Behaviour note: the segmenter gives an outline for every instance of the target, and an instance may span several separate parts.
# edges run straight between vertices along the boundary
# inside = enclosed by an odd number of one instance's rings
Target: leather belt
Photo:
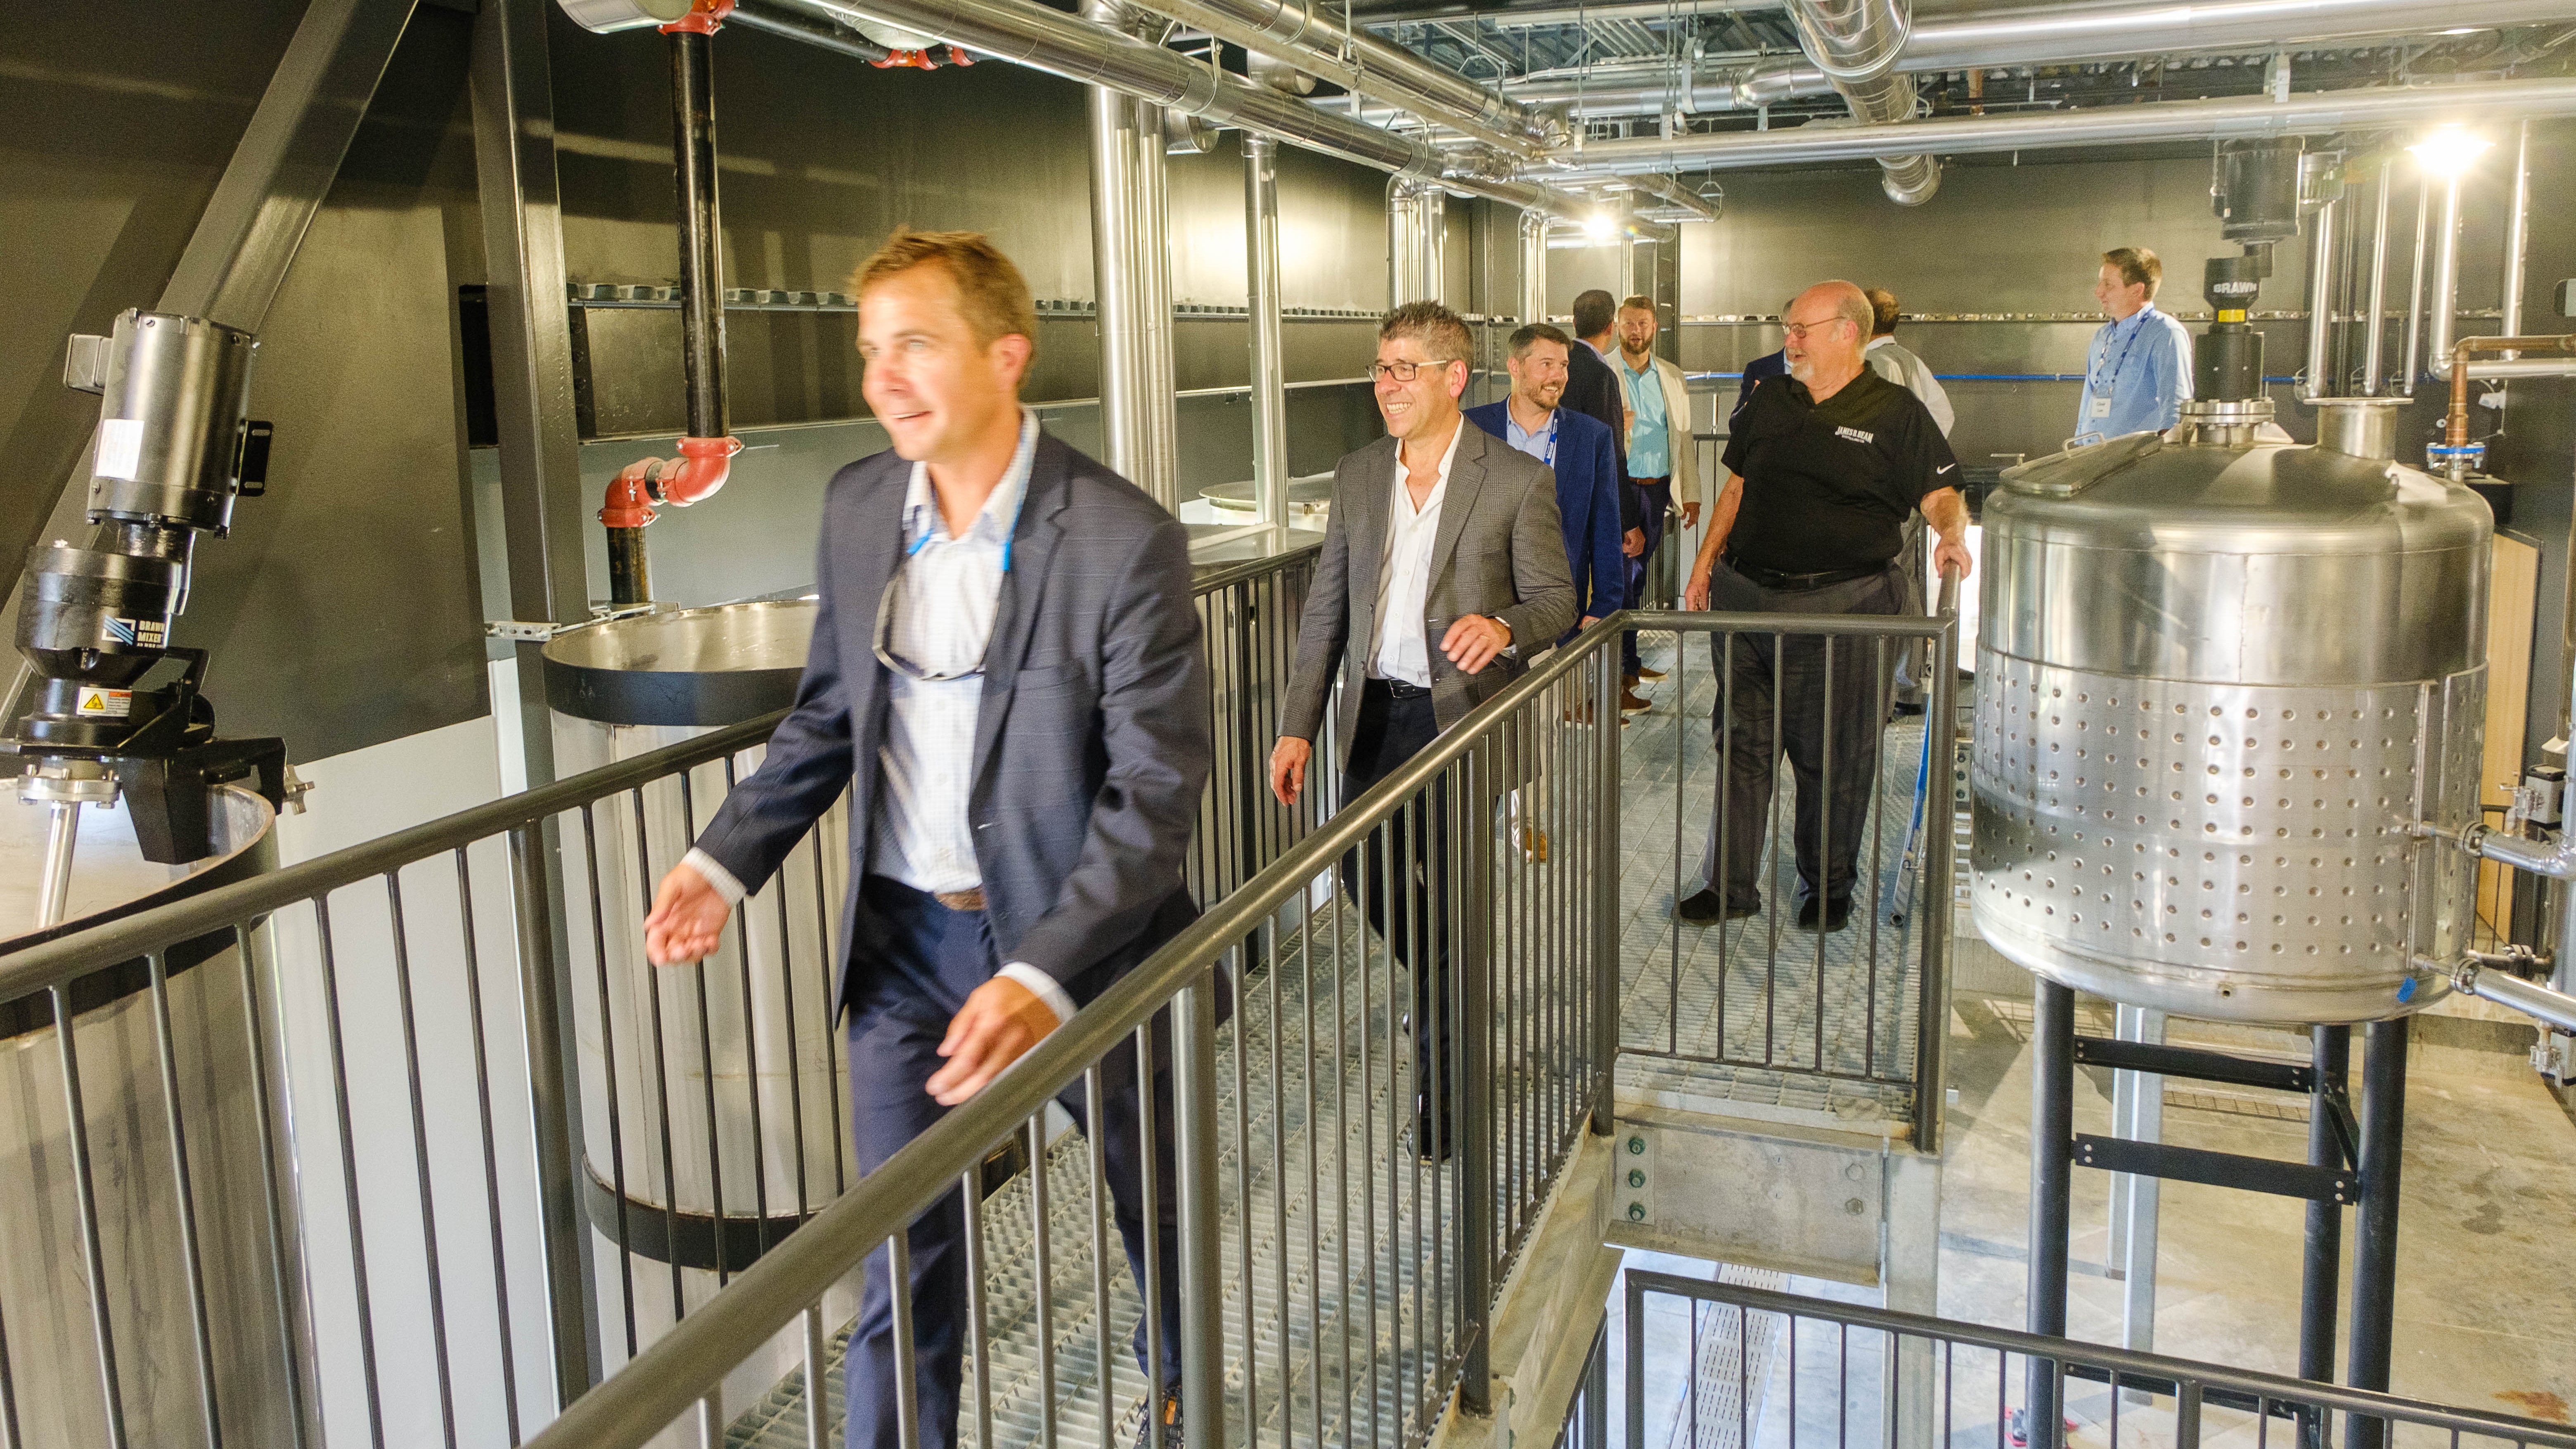
[[[1372,690],[1382,690],[1390,699],[1403,700],[1430,696],[1433,692],[1429,687],[1417,686],[1405,681],[1372,677],[1365,680],[1365,688]]]
[[[942,907],[955,912],[983,912],[986,908],[986,896],[979,887],[963,891],[934,893],[934,898]]]
[[[1639,486],[1665,486],[1671,482],[1671,474],[1657,477],[1641,477],[1631,476],[1628,480],[1631,484]]]
[[[1868,578],[1884,572],[1889,565],[1884,563],[1861,567],[1809,573],[1790,573],[1750,564],[1729,553],[1725,561],[1732,570],[1747,581],[1769,590],[1785,592],[1811,591],[1836,584]]]

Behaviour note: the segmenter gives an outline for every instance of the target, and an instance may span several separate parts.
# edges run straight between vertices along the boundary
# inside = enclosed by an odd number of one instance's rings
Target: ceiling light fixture
[[[2437,131],[2407,148],[2430,174],[2447,179],[2463,175],[2481,154],[2492,147],[2492,142],[2454,127]]]

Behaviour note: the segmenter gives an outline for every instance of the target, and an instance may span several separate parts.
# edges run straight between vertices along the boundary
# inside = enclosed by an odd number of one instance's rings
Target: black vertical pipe
[[[2032,1070],[2033,1084],[2031,1205],[2026,1327],[2034,1334],[2063,1337],[2066,1327],[2071,1213],[2074,990],[2040,978],[2035,981]],[[2030,1360],[2026,1421],[2031,1449],[2055,1449],[2061,1438],[2061,1413],[2057,1398],[2057,1364],[2035,1358]]]
[[[2392,1356],[2402,1130],[2409,1023],[2402,1019],[2372,1022],[2367,1026],[2359,1125],[2360,1198],[2355,1224],[2354,1276],[2347,1380],[2350,1387],[2384,1391],[2388,1387]],[[2383,1420],[2355,1416],[2348,1421],[2346,1441],[2350,1449],[2382,1449],[2387,1439]]]
[[[2319,1382],[2332,1383],[2340,1289],[2342,1204],[2312,1201],[2307,1206],[2303,1273],[2299,1376]],[[2317,1081],[2312,1093],[2309,1164],[2331,1170],[2346,1167],[2333,1111],[2349,1070],[2350,1027],[2322,1025],[2312,1028],[2312,1061]]]
[[[723,377],[724,289],[720,252],[718,191],[712,85],[712,35],[684,29],[669,34],[680,214],[680,300],[682,312],[688,435],[719,438],[727,433]]]
[[[605,529],[611,605],[621,607],[648,603],[652,599],[648,550],[643,527],[609,527]]]

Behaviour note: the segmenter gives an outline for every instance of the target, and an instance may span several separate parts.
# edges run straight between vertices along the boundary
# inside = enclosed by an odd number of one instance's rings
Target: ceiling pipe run
[[[1910,121],[1915,114],[1917,95],[1914,79],[1894,68],[1908,41],[1909,0],[1790,0],[1788,11],[1806,53],[1843,97],[1854,120],[1870,125]],[[1883,193],[1902,206],[1922,205],[1938,191],[1941,164],[1928,154],[1881,156]]]
[[[2185,5],[2136,0],[2094,0],[2067,6],[2020,6],[1915,19],[1894,69],[1920,73],[2137,58],[2218,50],[2301,48],[2348,44],[2378,37],[2434,34],[2458,28],[2464,15],[2452,0],[2231,0]],[[1501,84],[1502,94],[1526,104],[1563,103],[1580,119],[1752,109],[1831,93],[1832,83],[1824,71],[1795,58],[1781,58],[1747,73],[1741,65],[1681,67],[1669,62],[1601,67],[1582,75]],[[2576,21],[2576,0],[2504,0],[2476,11],[2479,28]],[[1622,6],[1583,11],[1594,19],[1611,18]]]
[[[1541,180],[1449,173],[1448,159],[1431,145],[1327,111],[1277,90],[1208,67],[1201,62],[1027,0],[778,0],[784,6],[834,18],[859,18],[903,27],[965,49],[1088,85],[1104,86],[1169,109],[1355,163],[1424,181],[1439,181],[1450,189],[1577,221],[1590,214],[1588,206]]]
[[[1567,121],[1561,113],[1531,108],[1363,30],[1348,30],[1319,4],[1301,8],[1276,0],[1139,0],[1146,8],[1250,51],[1290,65],[1303,72],[1528,160],[1570,140]]]
[[[2576,114],[2576,80],[2551,78],[2438,86],[2371,88],[2294,95],[2281,103],[2266,98],[2136,104],[2095,109],[1943,118],[1877,126],[1822,122],[1766,131],[1592,142],[1571,164],[1549,170],[1550,180],[1568,182],[1636,174],[1811,165],[1888,156],[1987,153],[2032,149],[2078,148],[2164,141],[2278,137],[2440,121]]]

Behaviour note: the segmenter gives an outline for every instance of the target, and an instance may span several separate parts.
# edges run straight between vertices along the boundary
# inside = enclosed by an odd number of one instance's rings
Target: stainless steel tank
[[[2430,850],[2412,833],[2419,820],[2457,831],[2476,821],[2492,514],[2472,491],[2386,459],[2256,437],[2267,403],[2202,405],[2173,435],[2136,434],[2010,468],[1986,502],[1974,754],[1973,916],[1982,936],[2010,959],[2048,979],[2119,1001],[2204,1018],[2333,1023],[2382,1019],[2424,1006],[2445,988],[2416,958],[2448,963],[2464,948],[2474,877],[2462,854]],[[2382,429],[2330,428],[2327,434],[2369,453]]]
[[[674,1292],[693,1308],[717,1291],[719,1258],[732,1273],[837,1194],[848,1164],[831,997],[838,959],[832,947],[847,881],[846,806],[836,804],[761,893],[746,899],[720,950],[697,967],[659,968],[645,960],[641,924],[655,886],[725,799],[729,779],[720,760],[597,805],[566,838],[565,883],[587,1145],[585,1200],[599,1243],[602,1322],[627,1323],[629,1291],[640,1344],[671,1324]],[[791,705],[814,628],[816,601],[808,596],[664,611],[604,622],[558,635],[542,651],[559,772],[566,775],[608,765]],[[800,1344],[749,1361],[731,1382],[738,1393],[761,1393],[802,1359]],[[624,1356],[623,1331],[608,1334],[612,1359]],[[736,779],[757,766],[759,749],[735,766]]]
[[[251,959],[229,929],[167,950],[167,998],[194,1213],[185,1215],[172,1166],[171,1118],[162,1088],[149,970],[141,959],[81,978],[70,990],[104,1270],[106,1322],[113,1339],[127,1443],[207,1443],[184,1240],[193,1225],[201,1263],[220,1437],[228,1444],[290,1444],[312,1437],[319,1427],[294,1424],[295,1405],[314,1403],[293,1167],[286,1142],[276,1000],[264,928],[250,932]],[[38,994],[0,1006],[0,1243],[0,1308],[20,1441],[34,1446],[112,1443],[80,1226],[61,1056],[48,998]],[[275,865],[274,812],[254,791],[222,786],[213,795],[213,855],[181,867],[144,861],[122,804],[81,810],[68,917],[52,929],[33,931],[48,818],[42,809],[0,801],[0,934],[0,956],[246,877]]]

